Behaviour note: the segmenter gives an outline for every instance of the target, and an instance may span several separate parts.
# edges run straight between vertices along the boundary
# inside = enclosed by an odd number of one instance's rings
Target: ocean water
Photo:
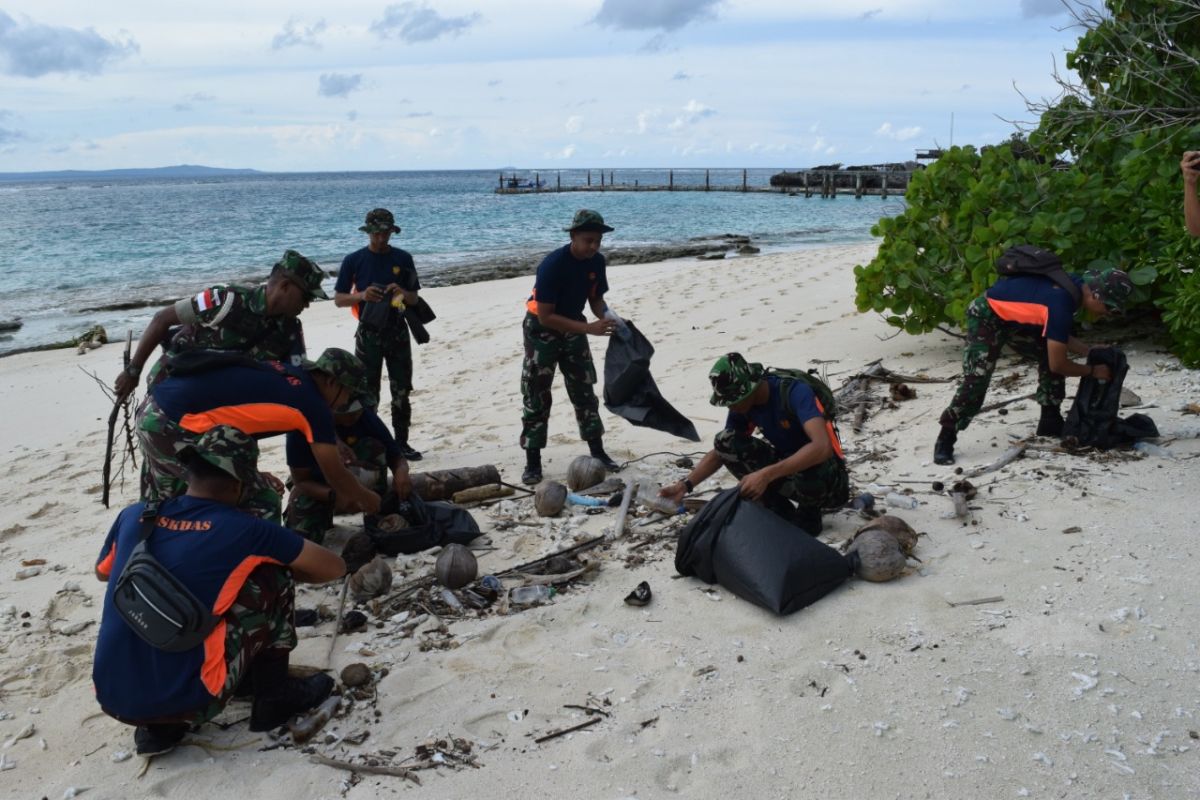
[[[0,185],[0,320],[21,319],[23,328],[0,339],[0,353],[70,338],[99,323],[116,339],[128,326],[139,332],[156,309],[95,310],[115,303],[174,299],[216,282],[263,278],[286,248],[294,248],[335,273],[343,255],[367,243],[358,229],[367,210],[379,206],[392,209],[403,231],[392,242],[412,252],[424,283],[435,283],[438,272],[464,264],[500,264],[534,256],[567,242],[562,230],[578,207],[596,208],[617,231],[605,236],[605,249],[677,243],[693,238],[727,233],[751,235],[764,251],[870,240],[870,227],[879,217],[903,211],[903,197],[824,200],[780,193],[692,192],[587,192],[497,195],[498,171],[429,171],[425,172],[264,174],[206,179],[156,179],[13,183]],[[667,184],[667,170],[616,170],[617,183]],[[551,186],[559,174],[564,186],[585,184],[584,170],[539,173]],[[742,170],[711,170],[712,185],[740,185]],[[675,185],[703,185],[703,169],[674,171]],[[751,186],[766,186],[773,170],[750,170],[747,179]],[[533,177],[533,171],[517,170],[518,177]],[[525,298],[512,298],[516,309]]]

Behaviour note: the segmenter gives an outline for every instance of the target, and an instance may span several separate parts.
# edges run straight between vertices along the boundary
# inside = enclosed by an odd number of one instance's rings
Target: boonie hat
[[[563,229],[564,231],[571,232],[578,230],[606,233],[615,230],[610,226],[606,225],[603,218],[598,212],[587,209],[580,209],[575,213],[571,225]]]
[[[372,210],[366,215],[365,224],[360,226],[359,230],[368,233],[384,232],[399,233],[402,229],[396,225],[393,214],[388,209],[382,208],[377,208]]]
[[[292,249],[288,249],[275,267],[301,288],[308,295],[309,299],[330,299],[321,286],[325,272],[314,262]]]
[[[1129,298],[1133,294],[1134,286],[1127,272],[1111,267],[1106,267],[1101,269],[1086,271],[1083,276],[1084,281],[1092,291],[1095,296],[1102,301],[1109,310],[1116,313],[1122,313]]]
[[[376,399],[369,384],[364,365],[358,357],[344,349],[336,348],[327,348],[315,362],[307,360],[302,362],[302,367],[307,371],[319,371],[328,375],[350,392],[351,401],[347,406],[337,409],[337,413],[346,413],[359,410],[366,406],[376,406]]]
[[[254,484],[258,474],[257,463],[259,455],[259,447],[254,439],[236,428],[226,425],[218,425],[203,433],[195,443],[182,445],[176,454],[185,464],[193,458],[199,458],[246,485]]]
[[[732,351],[718,359],[710,369],[709,377],[713,390],[710,400],[711,405],[728,407],[744,401],[755,389],[764,372],[762,365],[757,363],[747,363],[741,354]]]

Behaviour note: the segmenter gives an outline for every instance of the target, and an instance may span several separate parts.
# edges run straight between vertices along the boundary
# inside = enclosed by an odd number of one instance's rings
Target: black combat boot
[[[957,437],[957,433],[954,427],[947,426],[943,426],[939,435],[935,443],[934,454],[934,463],[941,465],[951,465],[955,463],[954,448]]]
[[[621,466],[608,455],[603,448],[602,439],[596,438],[588,441],[591,456],[602,462],[607,470],[615,472],[621,470]]]
[[[331,694],[335,684],[333,678],[321,672],[304,678],[289,677],[287,673],[288,657],[272,654],[259,656],[253,663],[253,670],[250,676],[253,687],[253,701],[249,723],[249,729],[254,732],[269,731],[284,724],[294,715],[308,711],[320,704]]]
[[[543,479],[540,449],[526,449],[526,466],[522,476],[522,483],[529,485],[534,485],[540,483]]]
[[[1037,436],[1061,437],[1064,424],[1064,420],[1061,414],[1060,409],[1056,406],[1042,406],[1040,419],[1036,432]]]

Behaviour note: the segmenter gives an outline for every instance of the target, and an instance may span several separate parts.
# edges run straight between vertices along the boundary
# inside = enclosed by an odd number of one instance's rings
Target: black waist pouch
[[[155,648],[169,652],[183,652],[201,645],[220,620],[189,589],[165,568],[148,550],[147,540],[156,525],[157,509],[149,506],[143,514],[140,539],[123,568],[114,588],[113,603],[118,614],[143,641]]]

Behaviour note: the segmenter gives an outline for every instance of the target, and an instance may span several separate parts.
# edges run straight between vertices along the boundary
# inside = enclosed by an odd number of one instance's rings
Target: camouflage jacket
[[[302,325],[298,318],[266,315],[266,296],[265,285],[254,287],[234,285],[219,285],[204,290],[193,297],[180,300],[175,304],[176,313],[183,325],[166,346],[167,352],[174,353],[195,349],[214,349],[242,351],[260,360],[278,360],[298,365],[306,353]]]

